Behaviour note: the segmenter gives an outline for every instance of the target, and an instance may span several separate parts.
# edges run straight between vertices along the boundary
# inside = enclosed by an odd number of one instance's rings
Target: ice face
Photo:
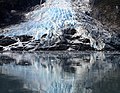
[[[86,14],[87,12],[89,13],[91,9],[90,10],[89,0],[73,0],[75,1],[69,0],[47,0],[46,3],[43,4],[41,8],[36,9],[33,11],[26,14],[26,18],[29,19],[25,22],[3,29],[9,31],[6,33],[4,33],[4,35],[9,36],[29,35],[33,36],[35,40],[41,39],[42,36],[46,34],[45,40],[49,42],[53,38],[57,38],[63,34],[62,31],[64,29],[69,28],[73,28],[77,31],[76,36],[81,36],[82,38],[86,38],[90,40],[90,46],[96,48],[94,49],[100,50],[104,48],[105,46],[105,42],[109,37],[110,39],[110,34],[105,30],[103,29],[101,24],[97,21]]]

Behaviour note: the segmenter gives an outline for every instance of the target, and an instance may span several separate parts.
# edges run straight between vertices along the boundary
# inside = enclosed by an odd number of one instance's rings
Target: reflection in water
[[[2,93],[15,93],[16,89],[17,89],[18,93],[27,93],[27,91],[30,93],[110,93],[114,93],[112,92],[119,93],[120,91],[120,82],[116,82],[120,80],[120,74],[116,72],[120,72],[119,66],[120,66],[119,61],[120,63],[120,56],[118,52],[117,54],[111,53],[111,54],[100,52],[94,52],[90,53],[84,52],[75,52],[77,53],[71,52],[37,52],[33,53],[21,52],[5,52],[0,54],[0,81],[4,81],[6,85],[6,79],[7,80],[11,81],[7,83],[10,86],[16,86],[16,87],[10,87],[6,89],[7,92],[4,92],[4,87],[3,89],[4,84],[2,82],[0,85],[0,90],[3,91]],[[111,87],[112,86],[113,87],[113,91],[111,92],[110,86]],[[113,82],[113,86],[109,84]],[[12,90],[12,92],[11,91],[7,91],[8,90]],[[7,78],[2,78],[2,77],[6,77]],[[13,81],[13,83],[10,82]],[[20,87],[16,88],[18,86]],[[114,92],[117,91],[119,92]]]
[[[18,79],[14,77],[1,74],[0,75],[0,93],[38,93],[40,92],[30,90],[23,88],[23,83],[24,85],[23,81]]]

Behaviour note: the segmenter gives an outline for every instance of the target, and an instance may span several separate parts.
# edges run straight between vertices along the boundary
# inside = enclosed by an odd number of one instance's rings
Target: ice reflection
[[[75,52],[77,53],[71,52],[37,52],[33,53],[21,52],[5,52],[0,54],[0,73],[3,74],[10,76],[13,76],[17,78],[23,82],[23,89],[31,90],[33,91],[37,91],[40,93],[93,93],[93,86],[99,82],[105,77],[107,77],[107,74],[115,71],[120,66],[119,61],[120,63],[120,54],[118,53],[110,53],[112,54],[101,52],[94,52],[90,53],[86,52]]]

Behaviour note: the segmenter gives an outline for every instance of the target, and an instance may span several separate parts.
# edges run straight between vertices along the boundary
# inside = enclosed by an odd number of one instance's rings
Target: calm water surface
[[[57,52],[37,52],[33,53],[23,52],[8,52],[0,53],[0,93],[120,93],[120,53],[114,53],[94,52],[59,52],[55,51]]]

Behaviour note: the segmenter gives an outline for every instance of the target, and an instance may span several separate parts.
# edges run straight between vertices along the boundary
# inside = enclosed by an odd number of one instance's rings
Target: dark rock
[[[76,31],[75,29],[67,29],[63,30],[63,32],[64,34],[73,35],[77,32]]]
[[[79,36],[75,36],[77,37],[73,37],[72,40],[79,39],[81,37]]]
[[[114,46],[110,44],[106,44],[104,49],[103,50],[111,51],[115,51],[116,50]]]
[[[5,37],[1,39],[0,40],[0,45],[3,46],[7,46],[13,44],[17,42],[16,40],[10,37]]]
[[[45,38],[47,35],[48,34],[44,34],[44,36],[43,34],[41,38]]]
[[[19,38],[21,42],[23,42],[30,41],[33,37],[32,36],[22,35],[21,36],[17,36],[17,38]]]
[[[9,25],[19,23],[25,19],[24,14],[26,12],[30,11],[32,7],[33,7],[41,3],[41,4],[45,2],[45,0],[0,0],[0,27],[4,27]]]
[[[87,11],[84,13],[89,16],[90,16],[90,13]]]
[[[120,51],[120,45],[118,44],[114,44],[110,43],[109,45],[112,47],[114,47],[109,49],[110,50],[116,50]],[[107,50],[108,50],[108,49],[107,48]]]
[[[4,38],[4,35],[2,35],[1,34],[0,39]]]
[[[51,47],[50,50],[56,49],[54,50],[67,50],[69,47],[69,45],[65,44],[60,44],[58,45],[54,48],[52,49]]]
[[[120,39],[120,34],[118,34],[118,38]]]
[[[78,44],[74,44],[70,46],[72,48],[76,50],[82,51],[91,50],[96,50],[89,45],[84,44],[80,43]]]
[[[120,39],[119,34],[113,34],[111,40],[111,41],[106,43],[105,50],[109,50],[107,49],[112,50],[119,50],[120,52]]]
[[[65,44],[58,44],[60,45],[46,47],[40,47],[37,49],[35,50],[48,50],[52,51],[57,50],[67,50],[69,47],[69,45]]]
[[[0,51],[3,51],[3,47],[1,45],[0,47]]]
[[[84,43],[90,43],[90,40],[88,39],[82,39],[81,41]]]
[[[73,40],[72,36],[68,35],[64,35],[64,38],[71,40]]]
[[[24,47],[12,47],[11,50],[14,51],[23,51],[24,49]]]
[[[92,5],[91,3],[92,9],[91,16],[98,20],[103,24],[104,24],[105,27],[109,27],[109,30],[112,31],[114,30],[119,33],[120,31],[120,27],[119,29],[120,25],[120,0],[91,0]]]

